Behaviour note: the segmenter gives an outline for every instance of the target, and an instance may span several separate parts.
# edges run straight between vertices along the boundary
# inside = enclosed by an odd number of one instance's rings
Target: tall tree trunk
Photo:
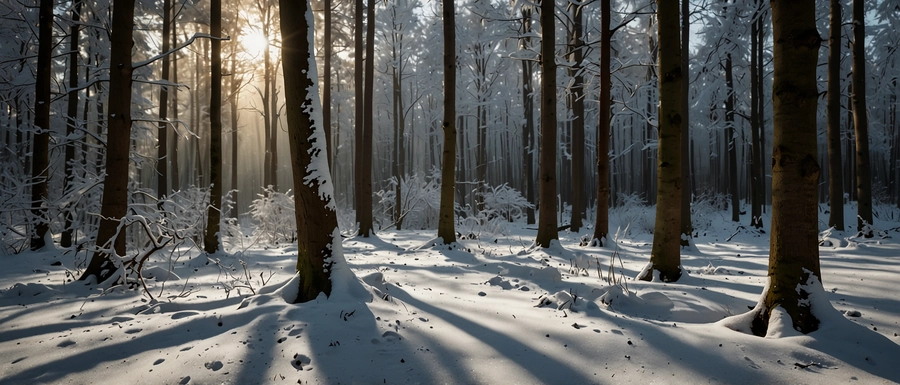
[[[540,164],[539,178],[540,200],[538,223],[537,244],[544,248],[550,247],[551,240],[558,240],[557,197],[557,118],[556,105],[557,101],[556,86],[557,77],[556,73],[555,48],[556,33],[555,26],[555,0],[541,0],[540,7],[541,41],[541,55],[540,59],[541,67],[541,144],[539,160]]]
[[[764,203],[763,191],[764,181],[762,177],[762,147],[760,143],[760,138],[762,134],[761,125],[760,100],[762,96],[758,91],[758,85],[764,80],[759,77],[758,68],[762,65],[757,55],[757,48],[762,43],[759,39],[759,27],[762,14],[758,8],[761,3],[755,2],[757,8],[753,15],[751,23],[750,74],[751,112],[750,116],[751,134],[751,160],[750,164],[751,200],[751,213],[750,226],[759,230],[763,227],[762,214],[762,207]]]
[[[868,134],[868,123],[865,91],[866,87],[865,80],[865,12],[862,0],[853,0],[853,20],[852,73],[853,92],[851,93],[853,108],[853,122],[856,135],[856,172],[858,207],[858,223],[857,228],[866,238],[874,236],[871,226],[873,222],[872,203],[872,188]]]
[[[682,83],[683,79],[681,51],[679,35],[680,28],[679,11],[679,3],[671,0],[657,0],[659,59],[659,90],[660,97],[658,113],[659,134],[658,151],[656,217],[650,262],[639,275],[637,279],[652,280],[655,272],[659,272],[659,278],[665,282],[676,282],[681,276],[680,260],[681,196],[681,163]]]
[[[444,43],[443,60],[444,82],[444,111],[442,127],[443,131],[443,143],[441,173],[441,186],[438,231],[437,236],[442,239],[445,244],[456,242],[454,202],[456,167],[456,67],[457,62],[455,31],[455,0],[443,0],[442,9]]]
[[[355,109],[354,120],[354,137],[353,141],[354,149],[354,165],[353,169],[354,183],[354,206],[356,213],[355,220],[357,224],[361,223],[363,218],[363,214],[361,210],[363,191],[362,184],[363,154],[363,146],[362,146],[364,127],[364,63],[363,59],[364,55],[363,35],[364,27],[363,23],[364,15],[364,7],[363,0],[355,0],[354,57],[354,90],[355,94],[354,105]]]
[[[333,170],[335,165],[332,162],[334,152],[332,140],[332,124],[331,111],[332,105],[331,86],[333,46],[332,39],[332,0],[323,0],[324,13],[323,28],[323,88],[322,92],[323,106],[322,112],[323,116],[323,123],[329,164],[329,168]]]
[[[180,135],[178,135],[174,125],[172,127],[172,144],[171,151],[167,154],[171,159],[171,191],[179,191],[181,187],[180,179],[179,156],[178,144]],[[178,87],[173,87],[171,91],[172,93],[171,103],[172,109],[172,121],[179,121]],[[171,60],[172,68],[172,82],[178,85],[178,52],[172,54]],[[172,46],[177,46],[177,15],[173,6],[172,12],[173,14],[171,22],[172,26],[171,36],[172,40]]]
[[[602,246],[609,232],[609,217],[610,184],[609,180],[610,168],[609,152],[610,144],[610,112],[611,108],[610,91],[611,86],[610,57],[612,51],[610,47],[612,31],[610,29],[610,0],[601,0],[600,53],[599,75],[600,79],[598,123],[597,134],[597,205],[594,232],[593,237],[598,246]]]
[[[96,282],[102,283],[117,273],[117,269],[112,259],[125,255],[125,236],[119,231],[120,221],[127,215],[128,199],[128,178],[131,124],[132,77],[133,69],[131,61],[133,42],[132,33],[134,25],[134,0],[116,0],[113,9],[112,31],[110,35],[111,48],[109,77],[107,153],[105,157],[106,173],[101,203],[100,223],[95,244],[100,248],[92,257],[80,280],[85,280],[92,276],[96,277]]]
[[[164,85],[160,87],[159,100],[159,112],[157,154],[156,170],[157,174],[157,197],[160,201],[169,193],[168,188],[168,130],[169,130],[167,118],[168,108],[168,86]],[[164,0],[163,5],[162,54],[168,53],[170,47],[170,16],[171,0]],[[164,82],[169,81],[169,55],[164,55],[162,62],[162,72],[161,77]]]
[[[297,295],[292,301],[297,303],[315,300],[321,292],[330,297],[332,291],[331,273],[334,267],[347,269],[342,255],[330,172],[328,166],[325,132],[321,113],[322,109],[316,87],[318,83],[312,37],[313,19],[311,7],[307,0],[280,0],[282,43],[282,63],[284,75],[286,109],[291,153],[296,221],[298,232],[298,253],[297,270],[300,279]],[[311,175],[317,175],[311,180],[306,179]]]
[[[204,248],[207,253],[212,254],[217,252],[220,248],[220,239],[219,232],[220,228],[222,192],[222,122],[221,117],[222,113],[221,60],[221,42],[218,38],[222,35],[221,18],[221,0],[210,0],[210,34],[214,37],[211,41],[210,119],[210,146],[209,153],[210,165],[209,169],[210,185],[210,201],[207,211],[207,222],[204,240]]]
[[[278,65],[278,61],[272,62],[272,76],[270,80],[272,84],[270,89],[271,93],[269,100],[271,104],[269,111],[271,115],[267,117],[270,121],[270,127],[271,131],[270,136],[271,172],[271,183],[275,190],[279,192],[278,173],[279,166],[278,147],[278,125],[279,121],[278,96],[278,90],[277,86],[278,78],[277,69]]]
[[[367,8],[365,74],[364,110],[363,115],[364,123],[362,141],[359,145],[362,147],[362,169],[360,169],[361,195],[358,199],[360,204],[357,214],[359,218],[359,236],[368,237],[374,233],[373,214],[373,164],[373,130],[374,110],[373,106],[374,84],[374,65],[375,11],[376,0],[370,0]]]
[[[821,40],[816,29],[814,0],[771,1],[773,22],[774,62],[773,104],[774,114],[772,217],[768,276],[769,281],[759,305],[754,311],[757,315],[752,324],[753,334],[766,335],[774,309],[780,308],[789,315],[794,329],[804,333],[815,331],[819,324],[808,299],[811,294],[822,291],[818,252],[817,207],[817,183],[820,170],[816,160],[816,122],[817,100],[816,71],[818,50]]]
[[[272,151],[274,138],[272,136],[271,117],[274,113],[271,108],[272,78],[274,77],[270,50],[271,46],[271,42],[274,38],[274,34],[271,30],[272,17],[270,11],[264,4],[260,3],[260,10],[263,14],[263,31],[270,43],[265,47],[264,56],[264,71],[262,103],[263,107],[264,139],[264,164],[263,177],[264,181],[263,188],[275,187],[273,179],[274,172],[273,156]]]
[[[840,231],[844,231],[843,184],[843,178],[841,143],[841,135],[840,72],[842,8],[839,0],[830,0],[831,9],[829,39],[826,111],[827,110],[827,144],[829,168],[829,193],[830,211],[828,225]]]
[[[39,24],[38,61],[35,88],[34,124],[36,131],[33,138],[32,161],[32,179],[31,198],[32,212],[35,227],[30,242],[31,249],[36,250],[44,247],[46,242],[45,237],[50,229],[47,208],[44,204],[48,197],[50,125],[51,81],[51,61],[53,42],[52,29],[54,0],[41,0],[39,7]]]
[[[241,79],[237,77],[236,69],[237,55],[236,43],[232,43],[232,49],[231,66],[230,70],[231,74],[230,107],[231,135],[231,198],[233,202],[232,216],[235,220],[239,218],[239,209],[238,200],[239,196],[238,185],[238,147],[239,137],[238,133],[239,129],[238,122],[239,117],[238,112],[238,102]]]
[[[734,92],[732,62],[731,53],[726,54],[725,69],[725,73],[727,94],[725,106],[726,136],[726,147],[728,159],[729,190],[732,216],[731,220],[734,222],[740,222],[740,194],[738,190],[737,144],[734,126],[734,115],[735,97]]]
[[[570,49],[573,55],[574,66],[570,72],[573,79],[572,91],[570,96],[574,118],[572,122],[571,148],[572,164],[572,176],[571,180],[572,196],[571,231],[576,233],[580,231],[582,226],[582,220],[587,217],[585,212],[584,181],[586,174],[584,168],[584,151],[585,147],[584,128],[584,102],[582,69],[583,65],[583,35],[582,14],[583,6],[570,3],[573,14],[573,22]]]
[[[690,42],[690,23],[689,0],[681,0],[681,48],[683,77],[681,94],[682,98],[681,152],[682,162],[681,166],[682,178],[681,205],[681,246],[690,246],[693,230],[690,207],[692,190],[691,175],[690,139],[689,98],[690,80],[689,53],[688,49]]]
[[[533,71],[533,63],[529,60],[522,60],[523,91],[523,107],[525,118],[523,129],[523,149],[524,171],[524,187],[526,200],[533,205],[526,209],[526,224],[535,224],[535,211],[534,206],[536,202],[535,196],[534,179],[534,154],[535,150],[534,129],[534,106],[532,81]],[[522,40],[522,50],[530,49],[530,39],[532,20],[532,9],[529,7],[523,7],[522,11],[523,35],[525,36]]]
[[[79,0],[75,0],[72,9],[72,25],[70,29],[69,58],[69,87],[67,111],[67,122],[65,156],[65,175],[63,191],[68,194],[72,188],[71,184],[74,182],[75,146],[73,139],[77,125],[78,103],[78,89],[79,34],[80,15],[83,2]],[[74,218],[74,207],[66,207],[64,228],[61,234],[60,243],[61,247],[71,247],[73,240],[72,222]]]

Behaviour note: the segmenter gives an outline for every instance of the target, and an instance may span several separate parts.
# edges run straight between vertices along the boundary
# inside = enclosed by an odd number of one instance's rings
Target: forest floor
[[[900,382],[900,220],[895,219],[875,221],[886,236],[860,240],[851,232],[824,231],[820,255],[827,306],[813,309],[822,321],[818,331],[805,336],[786,328],[767,339],[726,328],[723,318],[745,313],[757,303],[766,282],[768,234],[743,228],[716,212],[706,219],[691,249],[682,250],[683,277],[676,283],[640,282],[633,279],[648,261],[652,237],[635,223],[610,235],[617,240],[600,248],[578,246],[581,234],[561,232],[559,244],[545,250],[530,246],[536,231],[523,224],[508,224],[500,234],[483,234],[450,247],[434,243],[434,231],[382,231],[374,238],[346,238],[342,247],[348,263],[360,281],[339,283],[334,290],[357,291],[299,305],[286,304],[278,289],[292,279],[297,247],[230,247],[228,252],[208,257],[196,251],[155,255],[144,271],[146,285],[156,302],[140,289],[114,288],[103,291],[72,282],[73,257],[55,249],[0,257],[0,384],[72,383],[77,384],[342,384],[361,383],[531,384],[708,383],[733,384],[887,384]]]

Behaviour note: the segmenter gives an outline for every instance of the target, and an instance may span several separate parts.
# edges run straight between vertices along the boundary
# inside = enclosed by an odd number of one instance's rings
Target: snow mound
[[[171,271],[167,269],[163,268],[159,266],[154,266],[152,267],[146,268],[141,271],[141,276],[145,279],[154,279],[158,282],[173,281],[180,281],[181,279],[178,275]]]

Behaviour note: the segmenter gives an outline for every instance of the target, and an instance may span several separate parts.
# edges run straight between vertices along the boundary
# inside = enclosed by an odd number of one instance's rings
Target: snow
[[[788,316],[778,309],[767,339],[732,330],[759,300],[767,284],[767,235],[746,231],[735,233],[737,226],[716,213],[709,230],[694,239],[695,248],[683,251],[683,278],[675,283],[637,281],[633,279],[648,261],[652,240],[648,233],[633,230],[605,248],[579,247],[581,234],[563,233],[551,249],[533,248],[534,226],[511,222],[497,239],[488,234],[447,246],[435,241],[434,231],[383,231],[370,238],[345,238],[336,248],[333,295],[298,305],[288,304],[295,282],[296,247],[252,242],[215,255],[215,264],[197,251],[185,251],[192,257],[170,258],[171,250],[153,255],[144,268],[145,285],[159,302],[151,301],[141,289],[118,286],[101,290],[74,281],[73,256],[62,249],[0,256],[5,266],[0,275],[0,383],[192,384],[325,383],[458,383],[462,384],[533,383],[584,384],[596,383],[875,384],[900,382],[900,304],[896,296],[900,274],[900,242],[895,238],[855,238],[853,233],[830,230],[821,234],[832,241],[820,247],[823,282],[808,282],[809,302],[822,323],[819,330],[806,336],[793,330]],[[898,224],[875,221],[879,228],[897,228]]]

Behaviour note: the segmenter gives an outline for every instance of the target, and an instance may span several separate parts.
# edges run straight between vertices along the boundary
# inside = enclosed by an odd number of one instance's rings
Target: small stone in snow
[[[486,293],[484,292],[479,292],[478,295],[484,297],[482,296],[486,296]]]

